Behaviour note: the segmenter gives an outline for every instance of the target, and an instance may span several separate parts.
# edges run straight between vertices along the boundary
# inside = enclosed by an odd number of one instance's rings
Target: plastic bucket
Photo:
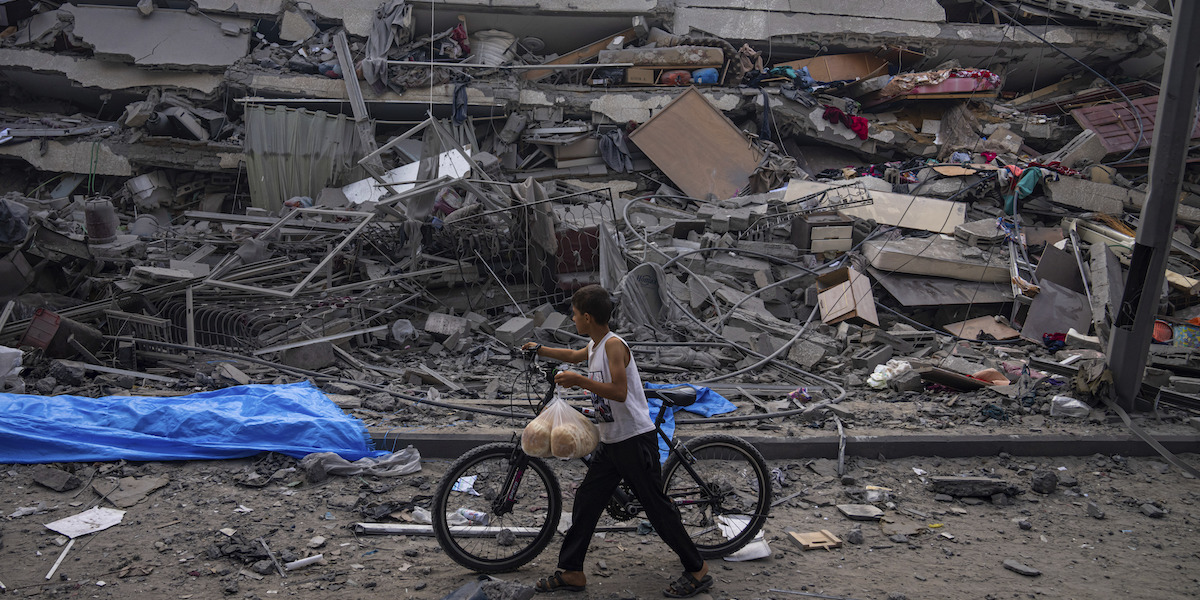
[[[85,207],[85,221],[89,244],[105,244],[114,241],[117,236],[119,221],[110,199],[101,197],[87,201]]]

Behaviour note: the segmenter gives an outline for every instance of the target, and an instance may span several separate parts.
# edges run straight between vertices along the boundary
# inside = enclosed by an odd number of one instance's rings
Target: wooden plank
[[[722,200],[733,197],[749,184],[749,178],[757,166],[762,154],[736,126],[720,111],[713,107],[695,87],[686,90],[628,136],[686,195],[704,200],[710,193]]]
[[[818,532],[808,532],[802,533],[787,531],[790,538],[795,543],[805,550],[820,549],[830,550],[836,548],[841,547],[843,541],[826,529]]]
[[[596,57],[602,50],[606,49],[615,38],[624,36],[628,40],[636,37],[636,28],[630,28],[563,55],[544,64],[549,65],[563,65],[578,64]],[[546,77],[553,73],[553,69],[540,69],[527,72],[521,76],[527,81],[537,81]]]

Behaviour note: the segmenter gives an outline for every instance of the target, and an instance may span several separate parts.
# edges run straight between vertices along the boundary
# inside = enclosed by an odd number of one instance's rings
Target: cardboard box
[[[817,277],[818,304],[822,321],[832,325],[845,320],[854,319],[860,322],[865,322],[878,326],[878,320],[869,278],[850,267],[845,267]]]
[[[627,68],[625,75],[625,84],[638,84],[651,85],[655,84],[656,74],[654,69],[644,68]]]
[[[797,69],[808,67],[809,73],[815,80],[825,82],[847,80],[855,80],[888,74],[888,62],[884,59],[869,53],[853,53],[847,54],[821,56],[813,58],[776,64],[780,67],[790,67]]]

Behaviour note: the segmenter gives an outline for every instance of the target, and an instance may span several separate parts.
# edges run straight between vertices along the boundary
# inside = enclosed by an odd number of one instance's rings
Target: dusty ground
[[[765,533],[774,555],[751,562],[715,562],[713,598],[1151,598],[1200,597],[1198,483],[1157,459],[1098,456],[1067,458],[992,457],[963,459],[911,458],[884,461],[853,459],[848,464],[852,485],[845,485],[830,461],[770,461],[784,481],[775,497],[801,494],[775,507]],[[351,525],[388,510],[427,503],[447,460],[423,460],[420,473],[389,479],[335,477],[322,484],[310,485],[291,459],[275,454],[240,460],[178,463],[59,464],[94,485],[118,477],[164,477],[167,483],[128,509],[120,526],[79,538],[50,582],[45,579],[66,540],[43,525],[88,509],[102,500],[90,485],[60,494],[33,483],[31,465],[0,466],[0,578],[13,596],[136,597],[193,599],[298,597],[439,599],[475,576],[448,560],[431,537],[356,536]],[[559,593],[554,596],[576,598],[655,598],[680,567],[657,537],[609,532],[595,539],[589,559],[589,587],[584,594]],[[937,501],[914,468],[932,475],[988,475],[1000,477],[1021,490],[1010,505]],[[880,502],[893,526],[912,530],[895,538],[875,522],[852,522],[833,505],[851,501],[846,493],[864,485],[891,487],[894,509]],[[787,529],[804,532],[826,529],[843,538],[858,524],[864,540],[835,550],[802,551],[784,537]],[[259,537],[287,561],[321,552],[327,561],[281,576],[271,568],[255,574],[255,562],[263,559]],[[526,584],[553,570],[558,538],[537,561],[502,578]],[[1049,496],[1029,491],[1032,474],[1054,471],[1064,482]],[[1041,571],[1041,576],[1024,576],[1002,567],[1007,558]],[[581,473],[561,462],[556,466],[566,489]],[[1162,508],[1166,516],[1151,518],[1142,512],[1146,503]],[[1087,503],[1093,500],[1104,513],[1102,520],[1089,516]],[[43,512],[8,518],[24,507],[39,507]],[[231,555],[218,550],[242,541]],[[320,548],[309,548],[317,537],[326,539]]]

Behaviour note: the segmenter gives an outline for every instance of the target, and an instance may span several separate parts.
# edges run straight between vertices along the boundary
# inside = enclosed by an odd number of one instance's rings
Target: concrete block
[[[144,101],[139,101],[128,104],[120,120],[128,127],[135,128],[143,126],[154,111],[151,103]]]
[[[851,357],[851,362],[854,367],[871,371],[877,366],[885,363],[892,358],[893,350],[890,346],[885,345],[871,348],[863,348],[854,353]]]
[[[1016,154],[1020,154],[1020,149],[1024,142],[1024,138],[1005,127],[999,127],[989,135],[983,146],[983,150],[1001,153]]]
[[[746,231],[750,226],[752,222],[752,218],[751,211],[747,208],[740,208],[729,211],[728,216],[728,225],[729,231],[733,231],[737,232]]]
[[[1123,215],[1125,204],[1133,204],[1133,194],[1142,194],[1113,185],[1084,180],[1073,177],[1063,177],[1046,185],[1049,197],[1054,202],[1093,212],[1098,212],[1113,215]]]
[[[473,312],[469,312],[463,316],[464,318],[471,322],[471,326],[472,330],[481,331],[490,334],[494,333],[494,328],[487,317],[478,313]]]
[[[911,370],[890,379],[887,383],[889,388],[898,393],[910,392],[921,392],[924,388],[924,383],[919,373],[914,370]]]
[[[758,296],[765,302],[786,302],[787,298],[782,286],[776,286],[769,289],[764,289],[775,283],[775,279],[770,270],[761,270],[754,273],[754,280],[756,288],[760,290],[766,290],[760,292]]]
[[[425,326],[425,331],[431,334],[439,341],[443,341],[452,336],[457,335],[461,336],[467,334],[471,330],[472,322],[466,318],[454,316],[444,313],[431,313],[428,317]]]
[[[807,340],[801,339],[791,346],[788,353],[788,359],[805,369],[810,369],[824,359],[827,353],[826,348],[820,345],[811,342]]]
[[[1200,394],[1200,379],[1187,377],[1172,376],[1168,379],[1172,388],[1176,391],[1183,394]]]
[[[526,317],[514,317],[506,322],[496,329],[495,336],[506,345],[515,347],[520,345],[529,340],[534,330],[534,323],[533,319]]]
[[[556,310],[552,304],[547,303],[537,307],[530,313],[530,317],[534,320],[535,327],[541,327],[548,316],[556,312]]]
[[[286,350],[281,353],[280,362],[285,365],[306,370],[319,370],[334,365],[336,361],[333,342],[318,342]]]
[[[1043,157],[1042,162],[1058,161],[1067,167],[1078,170],[1088,165],[1099,163],[1105,157],[1107,153],[1098,135],[1093,130],[1085,130],[1069,142],[1059,150]]]
[[[709,229],[713,232],[720,234],[730,231],[730,214],[727,212],[720,212],[720,213],[713,215],[709,222]]]
[[[553,312],[545,317],[540,327],[544,329],[555,330],[563,329],[572,323],[571,318],[566,314],[558,312]]]

